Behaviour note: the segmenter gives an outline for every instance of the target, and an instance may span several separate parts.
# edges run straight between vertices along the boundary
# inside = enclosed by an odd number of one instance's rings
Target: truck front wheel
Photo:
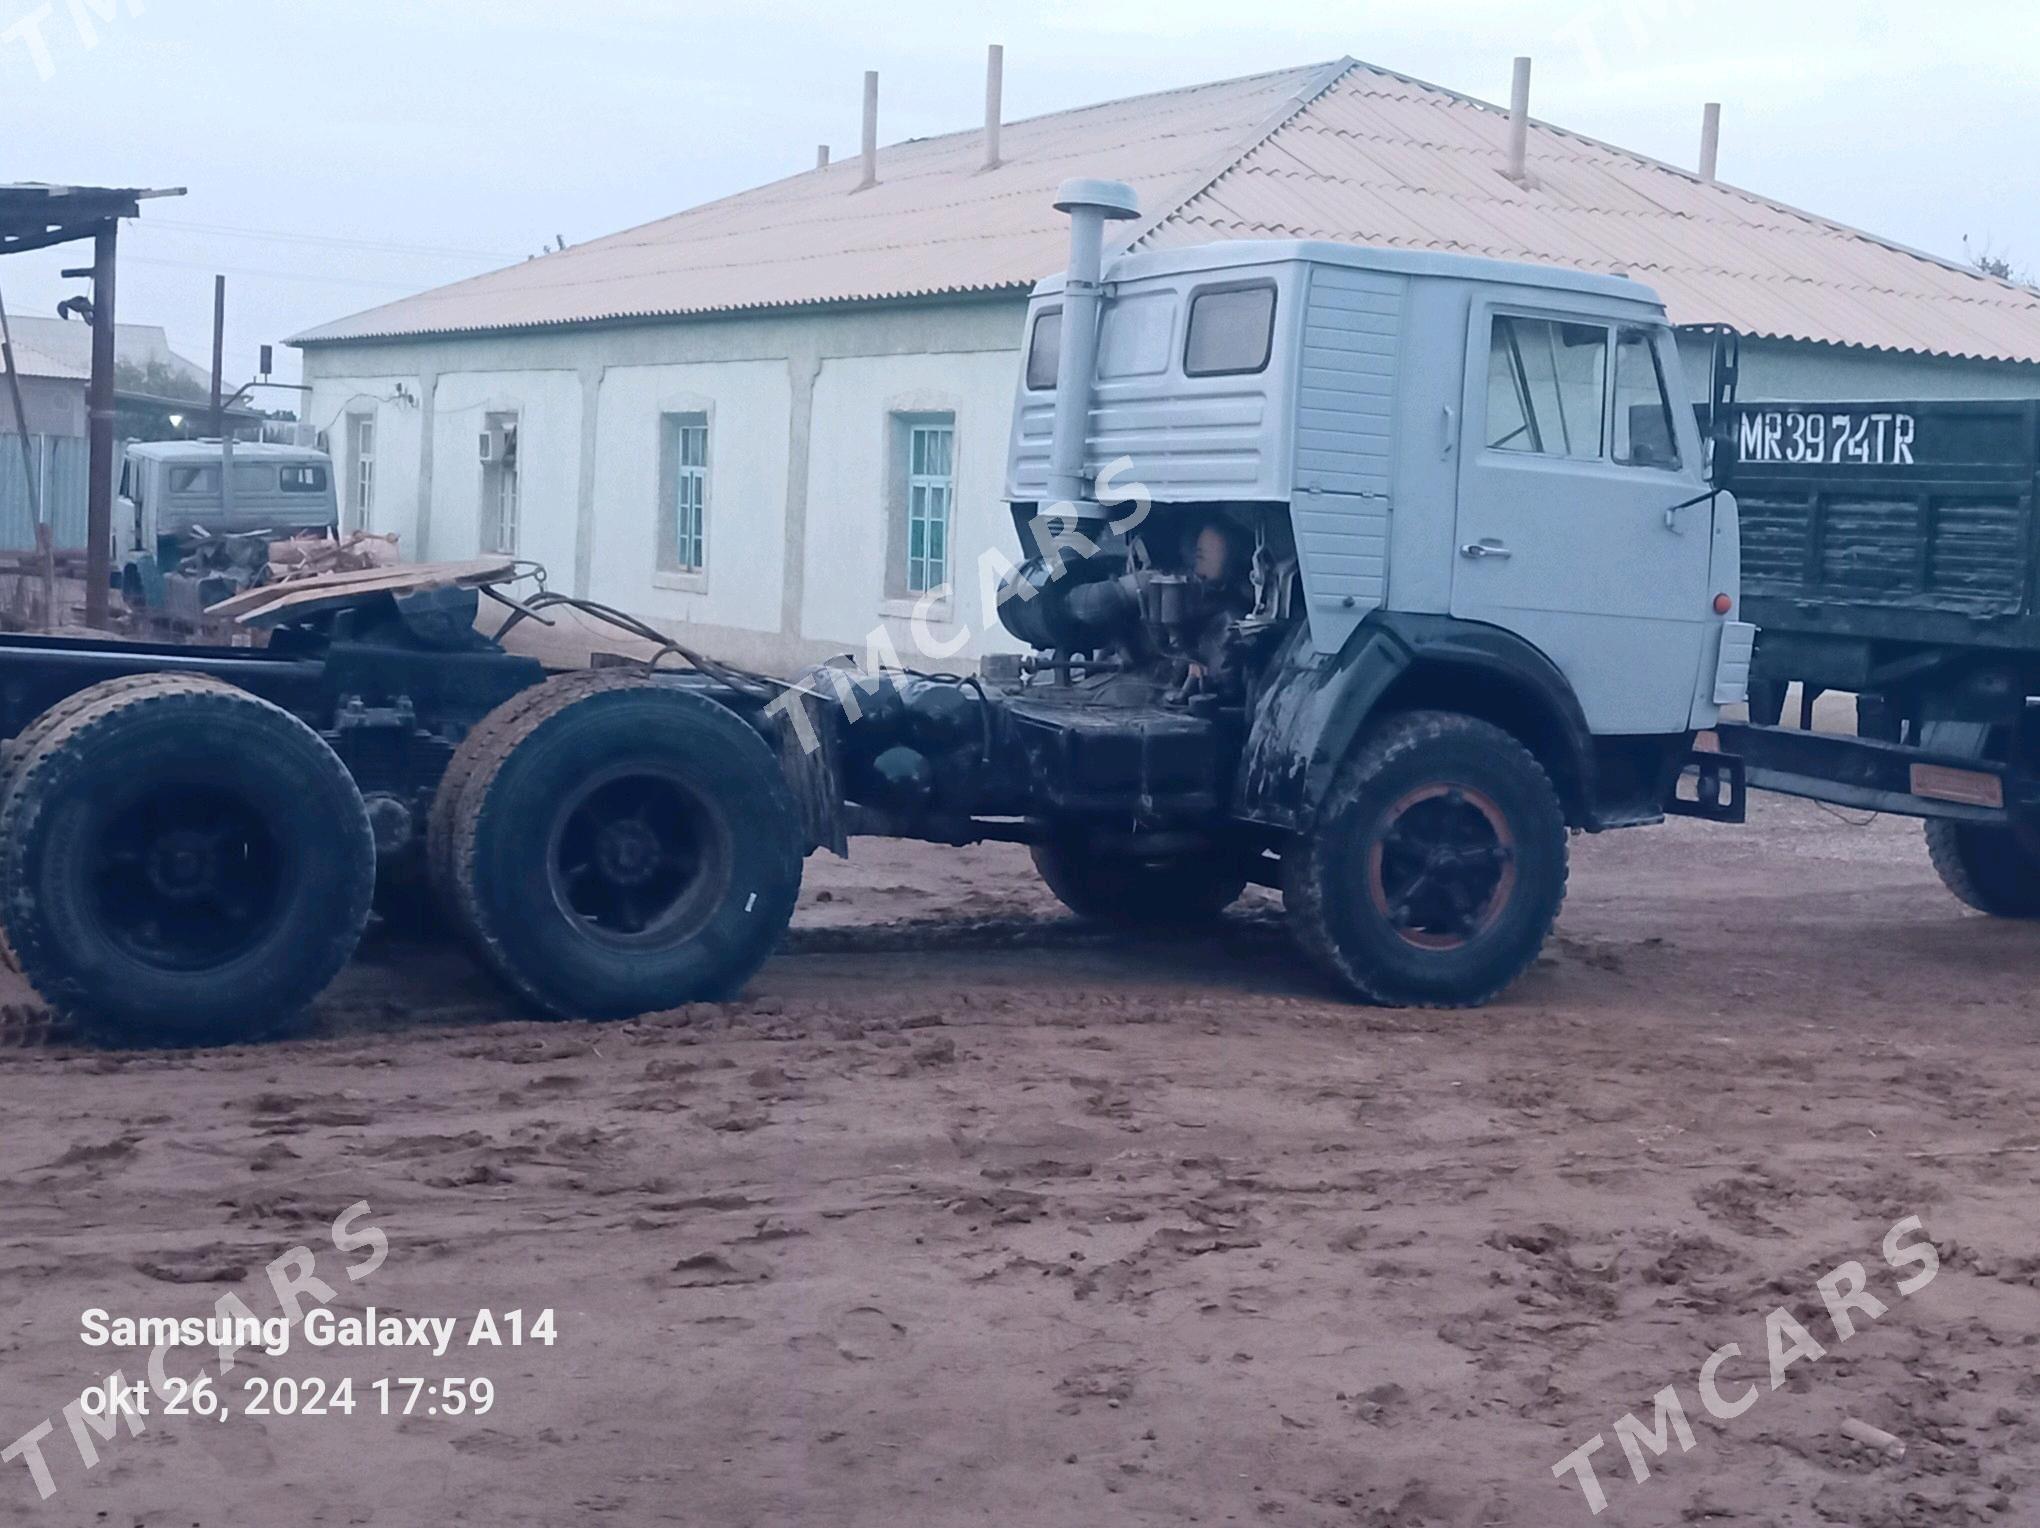
[[[1343,987],[1365,1000],[1396,1006],[1460,1007],[1482,1004],[1504,990],[1534,960],[1556,920],[1567,886],[1567,850],[1561,805],[1543,768],[1513,736],[1490,723],[1451,712],[1411,712],[1389,718],[1341,769],[1310,831],[1284,856],[1285,906],[1301,948]]]
[[[1948,890],[1966,905],[1995,917],[2040,918],[2040,831],[2024,827],[2001,827],[1929,818],[1923,826],[1932,864]]]

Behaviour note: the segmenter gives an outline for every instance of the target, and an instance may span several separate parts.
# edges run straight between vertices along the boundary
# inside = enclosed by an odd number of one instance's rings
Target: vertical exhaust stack
[[[1719,103],[1709,102],[1703,106],[1703,120],[1698,173],[1702,181],[1711,184],[1716,182],[1721,108]]]
[[[1000,140],[1002,113],[1003,60],[1003,45],[993,44],[988,47],[987,62],[983,170],[994,170],[1000,165]]]
[[[815,169],[820,170],[828,168],[830,161],[830,146],[826,144],[821,144],[817,145]]]
[[[1130,186],[1113,181],[1074,178],[1060,186],[1054,206],[1070,218],[1070,254],[1063,292],[1048,493],[1051,501],[1078,504],[1092,500],[1092,489],[1084,470],[1102,298],[1102,268],[1105,223],[1138,217],[1138,197]]]
[[[1518,56],[1514,61],[1514,70],[1508,132],[1508,177],[1520,183],[1526,179],[1527,145],[1531,58]]]
[[[877,185],[878,137],[877,121],[878,111],[878,71],[867,71],[864,76],[862,135],[862,153],[863,173],[858,189],[865,189]]]

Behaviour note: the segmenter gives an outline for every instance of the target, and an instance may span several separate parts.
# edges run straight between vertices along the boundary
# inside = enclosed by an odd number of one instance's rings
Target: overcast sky
[[[1966,239],[2040,270],[2040,7],[2029,0],[1974,0],[1959,6],[1766,0],[1461,0],[1421,5],[1396,0],[1034,0],[1030,3],[666,0],[0,0],[0,180],[189,188],[184,199],[151,203],[123,235],[120,316],[165,324],[180,353],[209,359],[211,275],[229,276],[229,372],[250,375],[257,346],[328,319],[522,258],[558,236],[574,243],[810,167],[817,142],[855,152],[863,68],[882,72],[881,141],[969,128],[981,118],[984,44],[1005,44],[1007,118],[1348,54],[1491,100],[1506,100],[1513,55],[1534,57],[1533,115],[1671,162],[1694,163],[1703,101],[1723,102],[1721,178],[1927,251],[1961,259]],[[22,256],[0,263],[0,291],[13,311],[46,313],[70,290],[57,269],[84,260],[82,247],[66,257]]]

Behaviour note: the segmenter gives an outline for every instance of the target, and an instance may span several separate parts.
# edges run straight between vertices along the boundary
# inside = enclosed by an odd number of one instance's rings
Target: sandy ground
[[[1763,799],[1747,829],[1681,824],[1577,842],[1572,894],[1551,953],[1502,1004],[1470,1015],[1358,1009],[1331,999],[1291,955],[1267,900],[1243,907],[1215,936],[1126,942],[1064,920],[1016,852],[863,845],[853,863],[813,862],[793,943],[740,1002],[609,1027],[518,1022],[458,954],[375,941],[329,996],[308,1039],[187,1057],[19,1050],[0,1058],[0,1116],[9,1150],[0,1231],[0,1444],[48,1416],[56,1496],[40,1506],[20,1461],[0,1466],[0,1511],[20,1522],[190,1524],[1176,1524],[1539,1525],[1595,1522],[1554,1463],[1599,1431],[1608,1523],[1926,1525],[2040,1522],[2040,1251],[2034,1237],[2039,930],[1969,915],[1938,888],[1913,826]],[[249,1376],[354,1377],[353,1416],[150,1418],[85,1471],[59,1409],[92,1378],[141,1358],[80,1345],[80,1310],[200,1315],[229,1290],[273,1314],[263,1264],[303,1242],[341,1309],[464,1316],[480,1305],[556,1312],[552,1346],[243,1356],[222,1384],[237,1410]],[[1633,1483],[1611,1427],[1667,1383],[1679,1386],[1697,1441]],[[487,1416],[376,1415],[377,1375],[492,1378]],[[1837,1345],[1814,1281],[1853,1258],[1890,1310]],[[1771,1391],[1762,1375],[1765,1314],[1785,1305],[1831,1350]],[[1891,1223],[1914,1213],[1940,1250],[1936,1279],[1902,1298],[1878,1248]],[[364,1198],[389,1244],[382,1267],[353,1284],[327,1227]],[[1694,1380],[1709,1350],[1734,1340],[1722,1390],[1762,1387],[1745,1415],[1720,1423],[1702,1413]],[[1900,1459],[1842,1437],[1846,1417],[1902,1438]]]

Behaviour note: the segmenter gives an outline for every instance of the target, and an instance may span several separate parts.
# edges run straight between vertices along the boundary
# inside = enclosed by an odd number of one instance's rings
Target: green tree
[[[156,397],[208,401],[210,388],[183,372],[157,361],[145,363],[118,362],[115,369],[115,384],[117,389]]]

